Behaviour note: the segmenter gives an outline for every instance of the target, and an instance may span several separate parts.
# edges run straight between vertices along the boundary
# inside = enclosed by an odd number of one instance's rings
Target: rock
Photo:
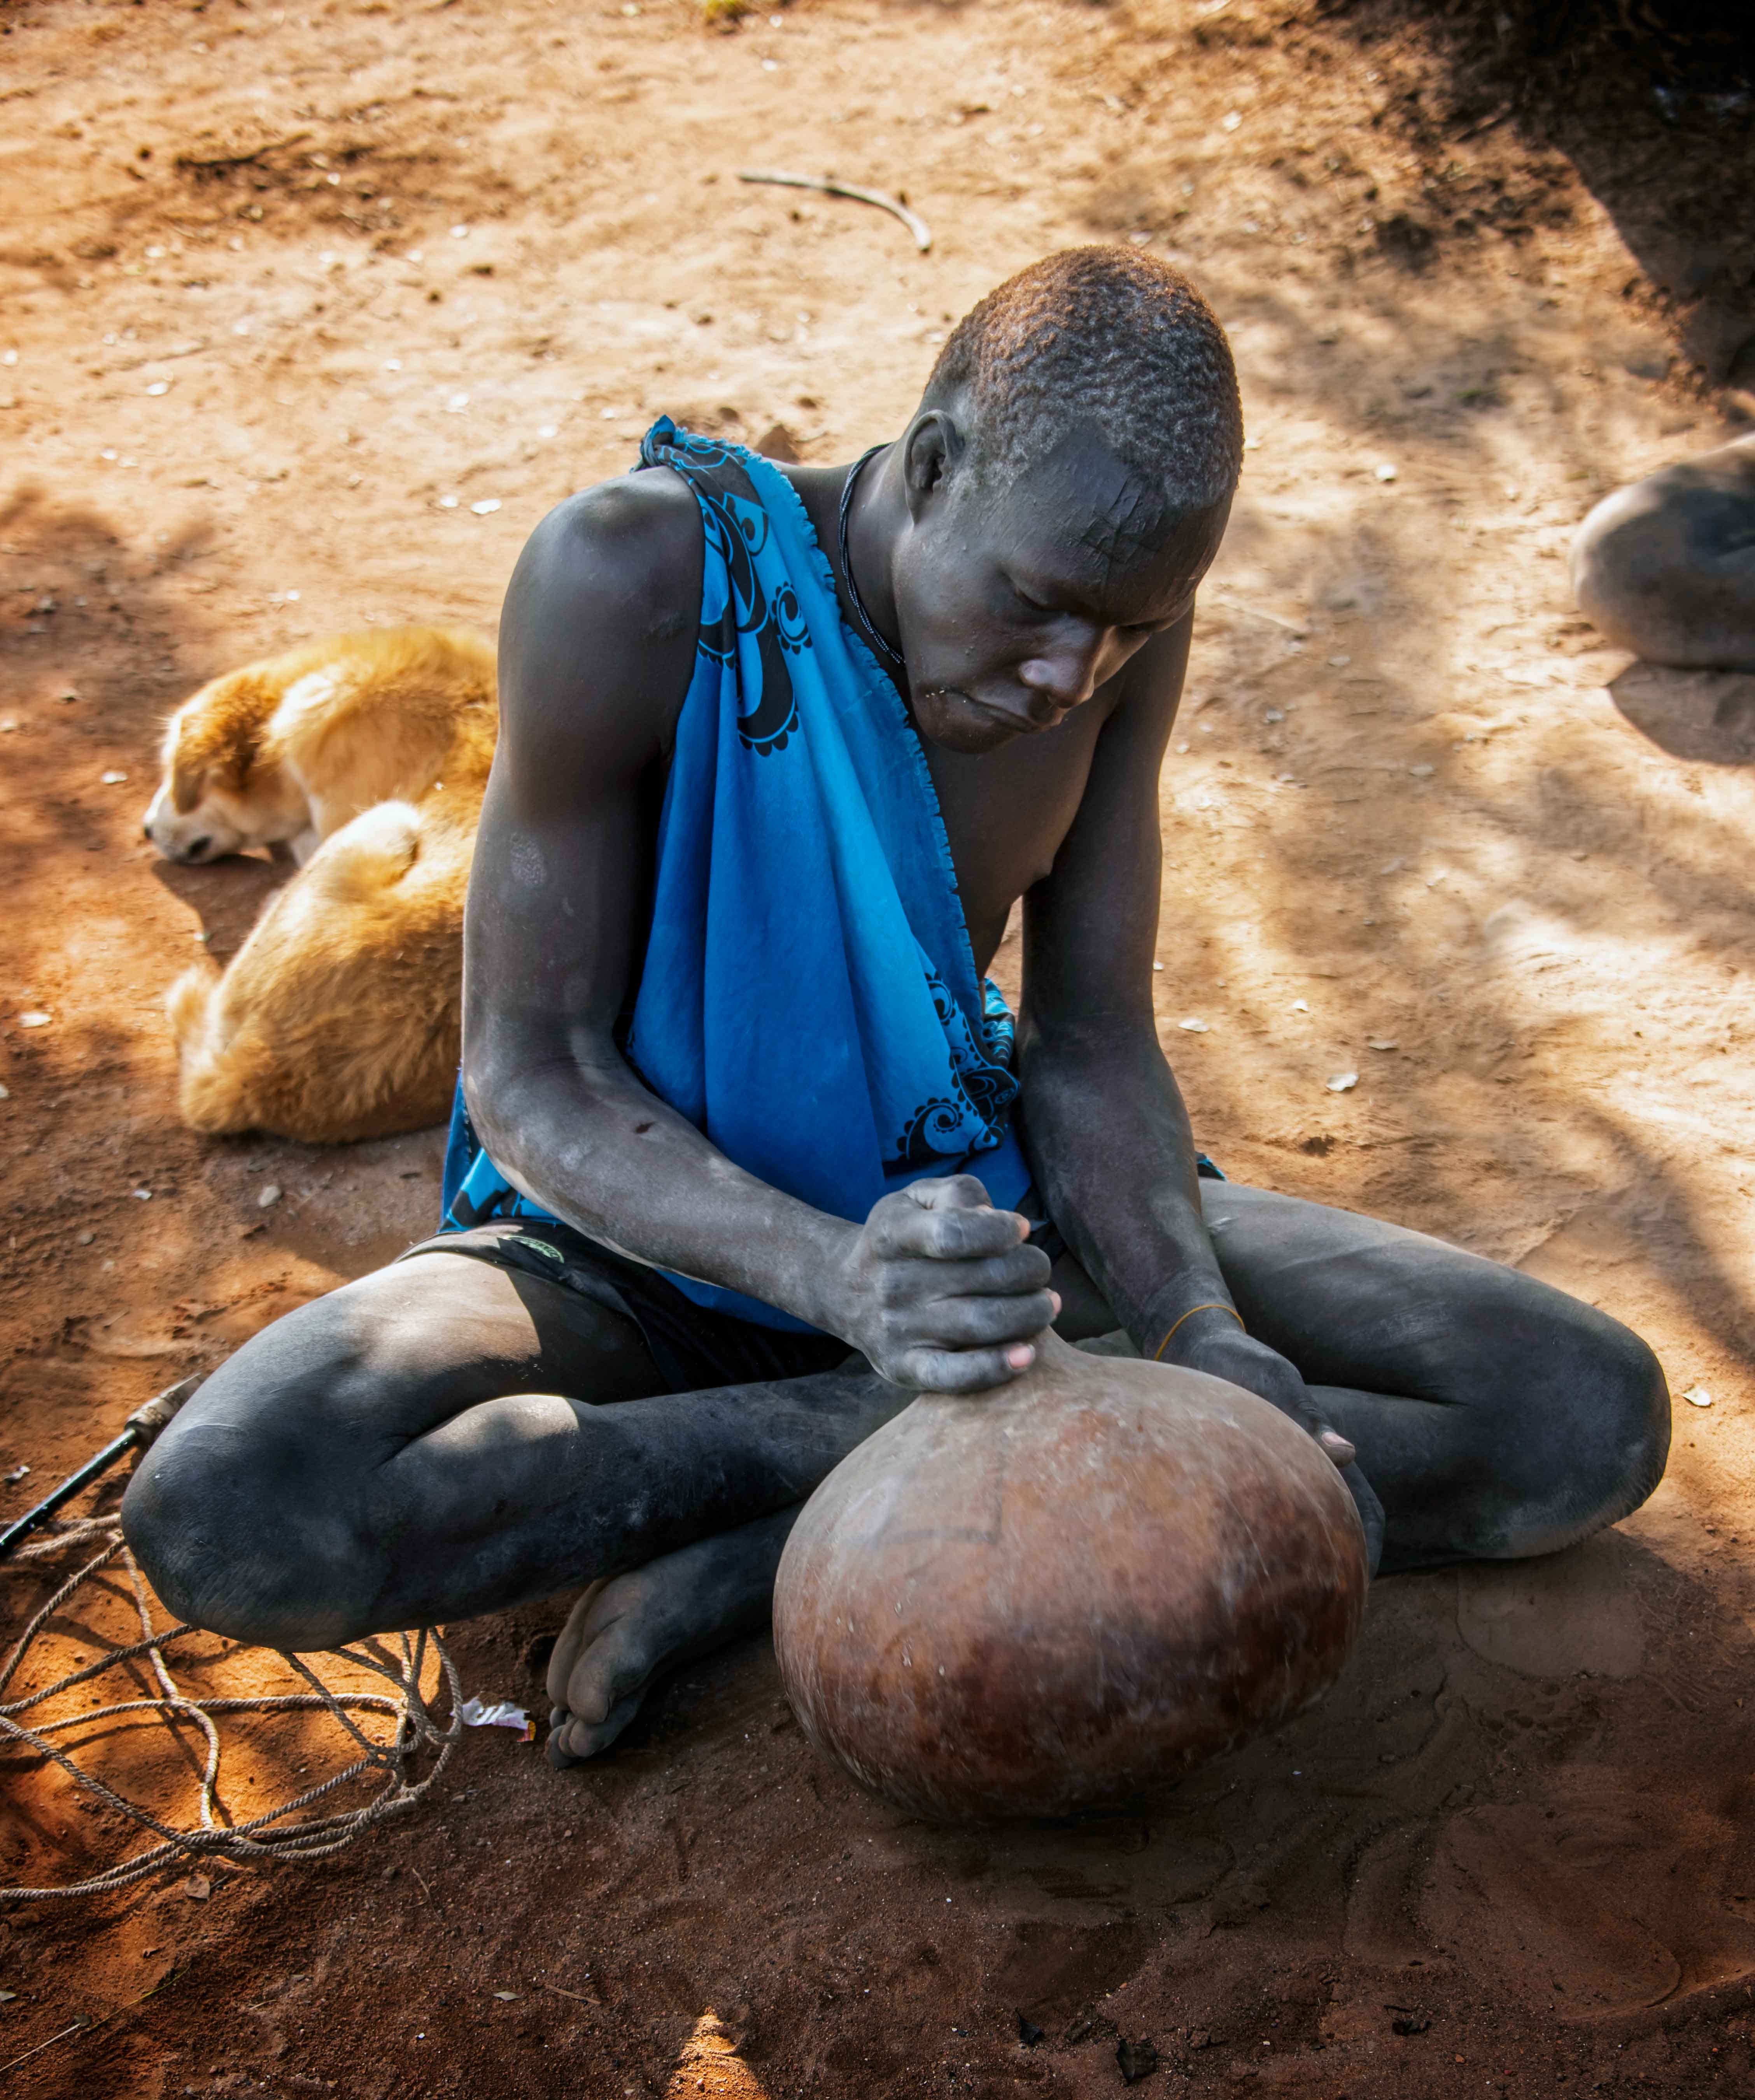
[[[777,421],[754,441],[753,449],[765,457],[783,463],[796,464],[800,462],[800,457],[795,438],[784,424]]]
[[[1125,2083],[1131,2086],[1155,2072],[1159,2067],[1158,2051],[1149,2039],[1131,2041],[1124,2038],[1117,2044],[1116,2056]]]

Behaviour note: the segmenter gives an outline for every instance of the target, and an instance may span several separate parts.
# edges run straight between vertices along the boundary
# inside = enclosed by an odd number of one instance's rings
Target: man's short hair
[[[926,390],[928,402],[966,389],[972,398],[972,462],[978,474],[997,466],[1010,478],[1034,465],[1075,422],[1091,425],[1115,457],[1154,483],[1170,509],[1206,509],[1232,496],[1241,470],[1243,427],[1236,372],[1222,325],[1189,279],[1168,263],[1132,247],[1092,245],[1057,252],[1018,272],[984,298],[959,324],[941,351]]]

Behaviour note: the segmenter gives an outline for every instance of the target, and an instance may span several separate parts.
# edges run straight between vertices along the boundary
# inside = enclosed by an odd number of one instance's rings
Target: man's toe
[[[606,1583],[601,1578],[589,1584],[575,1600],[552,1652],[546,1674],[546,1688],[550,1699],[558,1704],[565,1701],[571,1678],[590,1636],[590,1614]]]
[[[606,1723],[628,1695],[639,1696],[652,1671],[652,1660],[633,1628],[615,1626],[593,1642],[580,1661],[568,1685],[565,1703],[574,1721],[592,1727]]]
[[[562,1770],[571,1768],[583,1761],[583,1757],[572,1748],[576,1724],[573,1715],[565,1707],[556,1707],[552,1714],[549,1732],[545,1746],[547,1759],[553,1767]]]
[[[610,1746],[635,1717],[642,1701],[645,1688],[643,1684],[614,1704],[600,1721],[593,1722],[575,1715],[568,1716],[559,1727],[552,1731],[546,1747],[549,1762],[556,1769],[567,1769],[593,1759]]]

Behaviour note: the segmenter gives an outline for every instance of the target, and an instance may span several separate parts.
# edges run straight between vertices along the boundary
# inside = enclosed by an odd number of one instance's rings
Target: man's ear
[[[946,480],[967,451],[967,441],[955,412],[949,408],[922,408],[902,439],[904,483],[911,514],[917,519],[926,504],[942,491]]]

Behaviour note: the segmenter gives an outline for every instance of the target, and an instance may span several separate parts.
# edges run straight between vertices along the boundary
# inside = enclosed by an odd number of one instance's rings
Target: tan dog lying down
[[[301,870],[273,897],[223,975],[210,960],[183,973],[166,997],[181,1062],[180,1113],[191,1127],[214,1134],[261,1129],[309,1142],[355,1140],[432,1124],[448,1112],[461,1036],[461,920],[470,857],[497,725],[495,656],[492,643],[465,629],[408,629],[337,636],[214,679],[181,706],[166,728],[163,781],[146,815],[146,833],[166,858],[193,863],[261,845],[289,848]]]

